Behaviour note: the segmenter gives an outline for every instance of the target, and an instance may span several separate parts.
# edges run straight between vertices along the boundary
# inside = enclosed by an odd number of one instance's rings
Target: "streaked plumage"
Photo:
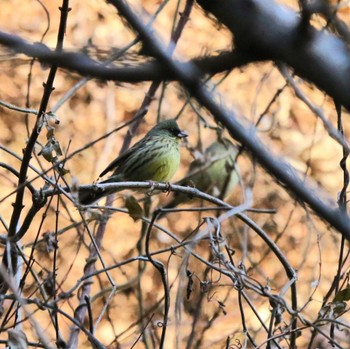
[[[143,139],[138,142],[123,154],[110,163],[104,171],[100,174],[100,178],[112,170],[113,172],[112,177],[99,183],[109,183],[125,181],[144,181],[149,180],[165,182],[169,181],[178,169],[180,162],[180,139],[187,136],[187,132],[181,131],[175,120],[166,120],[159,123],[148,132]],[[86,205],[91,203],[106,195],[112,194],[109,190],[102,193],[98,192],[79,192],[79,199],[80,203]]]

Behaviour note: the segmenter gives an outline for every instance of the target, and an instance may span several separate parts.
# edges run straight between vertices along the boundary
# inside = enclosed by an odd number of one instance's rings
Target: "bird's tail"
[[[97,187],[89,190],[79,190],[79,194],[78,195],[79,199],[79,203],[83,205],[89,205],[95,202],[103,197],[113,193],[115,191],[107,190],[103,190],[103,189],[99,187],[98,189]],[[98,184],[111,183],[117,181],[112,177],[105,180],[98,183]]]

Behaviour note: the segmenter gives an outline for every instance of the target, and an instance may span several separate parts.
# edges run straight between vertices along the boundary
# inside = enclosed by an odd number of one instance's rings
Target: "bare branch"
[[[274,61],[283,61],[295,70],[295,73],[312,82],[319,88],[334,98],[337,102],[350,109],[349,95],[350,85],[350,54],[346,44],[328,31],[324,30],[317,30],[310,25],[304,27],[301,17],[288,7],[278,4],[272,0],[224,0],[219,2],[208,0],[196,0],[203,9],[211,13],[233,33],[236,48],[250,54],[261,56]]]

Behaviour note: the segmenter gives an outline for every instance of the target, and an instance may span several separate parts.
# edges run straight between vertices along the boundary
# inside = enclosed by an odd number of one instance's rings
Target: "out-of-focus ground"
[[[243,153],[238,160],[242,176],[242,187],[235,190],[228,200],[233,205],[241,205],[250,189],[254,208],[275,209],[275,214],[250,213],[252,218],[277,244],[298,274],[297,291],[299,308],[303,317],[310,321],[315,320],[337,271],[340,241],[340,235],[321,222],[308,208],[304,208],[255,163],[249,154]],[[343,173],[339,165],[343,150],[327,133],[321,122],[287,86],[268,110],[258,128],[259,136],[275,155],[279,155],[321,186],[336,200],[343,185]],[[55,113],[60,120],[54,131],[64,153],[70,154],[132,118],[140,106],[150,83],[128,84],[90,80],[74,93]],[[126,47],[133,39],[133,34],[118,17],[113,7],[102,1],[71,1],[64,47],[73,51],[87,50],[95,58],[107,60],[113,49]],[[216,93],[222,104],[254,124],[279,90],[285,85],[285,80],[271,63],[261,63],[234,70],[217,86]],[[278,294],[289,281],[282,267],[262,240],[239,220],[233,218],[222,225],[222,233],[235,253],[233,259],[237,265],[242,263],[250,276]],[[206,295],[197,326],[199,331],[223,302],[225,306],[203,338],[202,348],[224,348],[226,337],[242,331],[237,295],[230,280],[213,271],[206,278],[214,283]],[[1,0],[1,30],[19,35],[31,42],[42,41],[51,48],[55,46],[59,21],[58,1],[42,1],[50,16],[50,27],[42,40],[48,21],[42,6],[37,1]],[[29,90],[27,86],[30,60],[2,49],[0,93],[1,101],[25,108],[28,95],[31,108],[38,110],[48,70],[36,62],[33,67]],[[140,332],[140,327],[132,326],[139,316],[136,283],[126,290],[122,290],[115,295],[95,334],[107,346],[116,336],[125,331],[118,339],[122,348],[130,348]],[[230,34],[195,7],[176,48],[175,57],[183,60],[229,48],[233,45]],[[97,179],[98,175],[120,150],[127,127],[81,151],[64,165],[69,172],[64,178],[69,183],[89,184]],[[71,229],[59,236],[57,274],[60,292],[70,290],[82,275],[88,253],[89,237],[80,225],[80,229]],[[116,213],[109,220],[101,251],[107,267],[139,254],[135,247],[141,233],[141,223],[133,221],[126,213]],[[0,107],[0,144],[20,157],[36,117]],[[69,200],[60,205],[57,219],[55,198],[44,218],[42,209],[23,239],[24,253],[29,256],[35,235],[55,231],[56,223],[59,230],[81,220],[79,212]],[[134,140],[138,139],[155,124],[157,118],[176,117],[186,101],[186,95],[178,83],[168,83],[163,95],[159,89]],[[174,255],[166,254],[158,257],[166,264],[171,290],[171,305],[166,348],[172,347],[176,332],[175,302],[183,253],[181,249]],[[189,132],[188,142],[191,147],[197,147],[200,139],[205,148],[216,136],[215,131],[198,125],[198,116],[188,103],[179,117],[179,125]],[[185,302],[180,325],[181,341],[185,344],[191,327],[195,301],[199,296],[199,282],[206,266],[190,257],[189,268],[195,275],[195,288],[190,300]],[[181,239],[188,235],[200,221],[199,213],[173,213],[158,222]],[[163,292],[158,274],[149,264],[142,276],[141,285],[145,310],[162,298]],[[16,183],[14,176],[0,169],[0,198],[12,194],[0,202],[0,214],[4,223],[9,224]],[[336,126],[336,115],[332,101],[311,85],[295,77],[305,95],[324,112],[328,119]],[[49,107],[54,110],[62,97],[82,79],[76,74],[59,69]],[[168,43],[176,9],[177,1],[170,1],[154,22],[153,29],[164,42]],[[246,324],[259,346],[266,338],[266,333],[257,319],[246,305]],[[110,272],[117,284],[123,284],[137,277],[137,261]],[[52,267],[53,254],[38,249],[35,253],[36,262],[32,268],[43,277]],[[249,296],[263,322],[268,326],[272,308],[266,299],[248,291]],[[151,249],[155,251],[176,244],[169,236],[155,229]],[[132,1],[135,9],[145,8],[144,18],[153,15],[160,5],[160,1]],[[180,179],[185,174],[192,157],[191,153],[183,146],[181,167],[173,181]],[[53,328],[45,311],[34,314],[49,335],[53,337]],[[20,162],[14,156],[0,149],[0,160],[19,170]],[[105,273],[94,280],[92,296],[109,285]],[[60,303],[61,309],[72,315],[77,303],[75,290],[73,298]],[[162,320],[161,305],[154,312],[149,331],[161,332],[157,322]],[[213,118],[193,101],[193,105],[210,126],[216,126]],[[299,348],[307,347],[311,330],[306,328],[298,340]],[[38,155],[31,164],[38,169],[48,169],[51,165]],[[209,242],[200,242],[195,251],[209,259]],[[61,335],[66,338],[71,322],[59,316]],[[104,298],[99,298],[92,306],[94,318],[98,316],[104,304]],[[163,193],[153,199],[153,209],[170,199]],[[131,54],[121,59],[133,64],[140,45],[130,50]],[[37,189],[44,184],[31,170],[28,175]],[[33,291],[32,280],[28,279],[23,293],[29,297]],[[34,333],[29,330],[31,324],[27,321],[23,324],[29,339],[36,340]],[[343,112],[344,134],[349,132],[349,115]],[[114,206],[123,207],[123,194],[119,193]],[[346,22],[350,13],[345,5],[340,13]],[[80,347],[91,347],[82,334]],[[42,145],[46,143],[46,131],[38,138]],[[349,325],[349,315],[345,314],[339,320]],[[211,81],[218,82],[224,77],[219,74]],[[27,194],[25,211],[32,201]],[[284,298],[290,305],[290,294],[288,290]],[[345,332],[336,331],[336,335],[341,338]],[[322,21],[316,20],[314,25],[323,26]],[[91,221],[90,226],[93,232],[96,223]],[[350,269],[346,260],[343,271]],[[145,348],[140,341],[135,348]],[[1,339],[8,339],[4,331]],[[1,234],[6,231],[1,224]]]

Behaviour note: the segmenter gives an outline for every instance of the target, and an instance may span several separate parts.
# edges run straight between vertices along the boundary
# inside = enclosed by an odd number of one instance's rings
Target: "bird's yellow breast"
[[[153,168],[152,180],[157,181],[166,182],[170,180],[174,175],[179,167],[180,159],[179,152],[173,151],[168,154],[161,155],[159,158],[152,161],[151,167]]]
[[[139,181],[148,180],[166,182],[170,180],[178,169],[180,162],[180,157],[179,140],[168,137],[154,137],[149,140],[145,146],[146,150],[140,152],[131,157],[130,158],[125,166],[122,180],[130,180]]]
[[[150,161],[149,166],[149,174],[150,180],[165,182],[169,181],[174,175],[179,167],[180,161],[180,155],[179,146],[178,142],[173,140],[168,140],[170,141],[164,144],[164,148],[160,149]]]

